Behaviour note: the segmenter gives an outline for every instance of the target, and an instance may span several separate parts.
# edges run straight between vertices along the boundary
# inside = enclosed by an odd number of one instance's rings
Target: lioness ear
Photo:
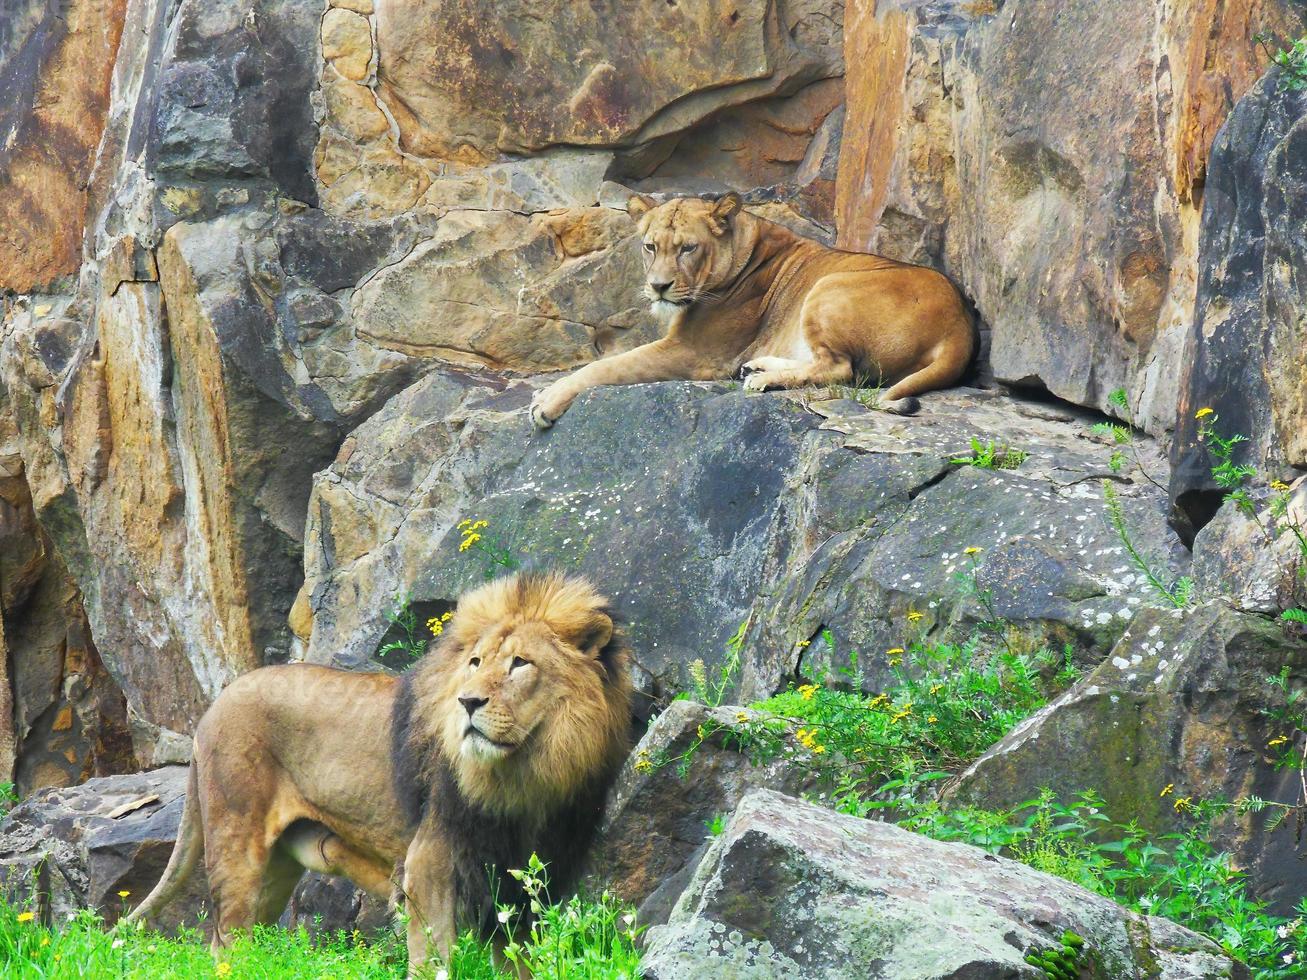
[[[719,199],[714,205],[711,214],[715,222],[721,226],[723,231],[730,220],[740,209],[743,203],[740,195],[731,191]]]
[[[653,199],[638,194],[633,196],[628,200],[627,209],[628,215],[633,218],[638,219],[658,205]]]
[[[601,613],[596,613],[594,617],[588,624],[578,640],[577,645],[583,654],[591,658],[596,658],[612,639],[615,625],[610,617]]]

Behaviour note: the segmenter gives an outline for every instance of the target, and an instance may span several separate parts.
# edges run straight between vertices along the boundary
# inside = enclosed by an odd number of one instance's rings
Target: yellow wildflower
[[[453,611],[445,611],[440,618],[441,622],[449,622],[453,617]]]
[[[219,976],[228,976],[231,972],[231,966],[229,962],[220,962],[215,969],[215,973]]]
[[[971,546],[964,549],[964,555],[974,555],[979,553],[983,550],[978,547]]]
[[[813,754],[823,754],[826,750],[825,746],[819,744],[812,747]]]
[[[806,639],[801,641],[797,644],[800,649],[807,648],[811,643],[811,639]]]
[[[938,717],[932,714],[927,719],[928,723],[933,724],[938,721]]]
[[[706,738],[706,728],[702,725],[697,726],[697,737],[702,740]]]
[[[1288,493],[1291,489],[1289,485],[1283,481],[1279,480],[1275,480],[1270,483],[1270,488],[1277,493]]]
[[[477,541],[481,540],[481,535],[477,533],[468,533],[460,544],[459,551],[464,552],[473,546]]]
[[[427,621],[427,627],[434,637],[438,637],[442,635],[444,630],[444,626],[440,619],[433,617]]]
[[[1209,407],[1205,407],[1198,410],[1195,415],[1195,420],[1200,420],[1210,415],[1214,414],[1214,410]]]
[[[929,689],[929,693],[932,695],[937,694],[945,686],[941,683],[934,683]]]
[[[457,524],[457,528],[460,530],[467,528],[473,523],[471,519],[464,519]]]
[[[887,656],[892,656],[901,655],[905,652],[903,648],[899,647],[895,647],[887,650]]]
[[[19,914],[16,918],[19,923],[26,923],[32,921],[35,917],[33,912],[28,911]]]
[[[481,529],[489,528],[489,522],[485,520],[480,520],[471,525],[470,530],[475,532]]]
[[[907,618],[910,623],[917,623],[923,618],[924,614],[918,610],[912,609],[907,612]]]
[[[1275,747],[1284,744],[1289,740],[1284,736],[1278,736],[1268,741],[1268,747]]]
[[[1163,789],[1159,795],[1159,798],[1164,798],[1172,793],[1174,788],[1173,784],[1167,784]]]
[[[39,947],[43,948],[50,945],[51,941],[50,937],[47,935],[42,937],[42,940]]]
[[[122,898],[126,898],[130,896],[131,892],[127,890],[121,890],[117,892],[118,897]]]
[[[1192,801],[1191,797],[1186,796],[1176,798],[1173,805],[1176,812],[1180,812],[1190,807]]]
[[[654,766],[647,750],[641,750],[637,758],[634,768],[637,773],[646,774],[653,771]]]
[[[749,717],[748,713],[744,711],[741,711],[736,713],[736,721],[741,724],[749,722]]]
[[[805,701],[811,700],[817,691],[817,687],[814,685],[803,685],[798,688],[798,692]]]

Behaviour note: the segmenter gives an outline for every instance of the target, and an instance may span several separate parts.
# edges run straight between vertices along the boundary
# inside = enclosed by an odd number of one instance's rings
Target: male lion
[[[973,325],[956,288],[939,272],[869,254],[838,251],[797,235],[776,224],[741,211],[741,198],[732,192],[715,202],[677,198],[659,206],[641,195],[631,198],[627,211],[638,220],[646,269],[645,295],[670,327],[663,339],[590,364],[537,393],[531,407],[532,420],[542,429],[554,424],[581,392],[593,386],[675,380],[714,380],[746,374],[745,388],[758,391],[814,384],[848,383],[860,377],[891,385],[881,407],[904,415],[917,409],[915,395],[955,383],[969,365],[974,347]]]
[[[345,876],[373,895],[390,899],[395,868],[402,862],[402,892],[409,911],[408,948],[413,970],[426,963],[428,939],[445,956],[460,924],[494,928],[493,898],[515,902],[523,893],[506,871],[524,867],[533,851],[549,864],[551,886],[567,888],[598,821],[608,786],[628,751],[631,693],[626,654],[603,600],[584,579],[524,573],[493,582],[463,596],[438,645],[402,677],[301,665],[265,667],[238,678],[221,694],[198,725],[188,790],[176,844],[162,879],[129,919],[145,919],[169,903],[204,853],[215,910],[214,951],[230,943],[236,930],[276,922],[304,869]]]

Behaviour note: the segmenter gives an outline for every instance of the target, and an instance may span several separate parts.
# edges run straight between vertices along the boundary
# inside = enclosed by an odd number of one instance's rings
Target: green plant
[[[1027,963],[1043,971],[1044,975],[1051,980],[1078,980],[1087,952],[1084,938],[1069,930],[1064,932],[1059,945],[1042,949],[1030,948],[1025,954],[1024,958]]]
[[[749,623],[747,618],[726,643],[726,656],[711,679],[703,659],[695,659],[687,667],[691,687],[689,691],[681,692],[672,700],[682,700],[691,698],[708,707],[719,707],[733,686],[742,662],[743,647]]]
[[[488,520],[467,518],[459,522],[457,526],[461,536],[459,547],[459,553],[472,552],[479,556],[484,563],[483,576],[485,580],[489,581],[502,571],[512,572],[520,568],[521,563],[512,550],[501,537],[489,533],[490,524]]]
[[[724,831],[730,815],[727,813],[716,813],[706,824],[707,836],[715,838],[720,836]]]
[[[977,468],[1005,470],[1019,468],[1028,458],[1028,453],[1022,450],[1013,448],[1005,444],[997,444],[991,440],[983,444],[973,436],[970,441],[972,453],[970,456],[960,455],[950,458],[948,462],[958,465],[969,465]]]
[[[704,723],[686,750],[676,756],[636,761],[647,768],[675,763],[684,776],[703,742],[717,735],[758,762],[783,757],[812,773],[830,805],[843,812],[859,815],[895,806],[900,799],[916,797],[924,787],[970,761],[1009,731],[1015,724],[1046,703],[1049,684],[1042,678],[1055,669],[1059,658],[1045,652],[1030,657],[1001,651],[985,657],[974,639],[962,645],[916,643],[886,651],[894,683],[876,696],[824,684],[824,677],[795,685],[736,714],[734,724]],[[850,657],[852,665],[841,673],[846,678],[860,674],[856,655]]]
[[[1123,506],[1116,490],[1109,481],[1103,480],[1103,487],[1109,522],[1125,548],[1131,561],[1142,574],[1155,592],[1176,608],[1184,608],[1190,605],[1193,599],[1193,580],[1187,576],[1178,578],[1168,585],[1153,568],[1151,562],[1136,548],[1131,537]]]
[[[1091,431],[1097,434],[1109,436],[1113,443],[1114,447],[1107,464],[1113,473],[1120,474],[1125,468],[1127,462],[1126,449],[1134,462],[1136,471],[1147,481],[1160,489],[1166,490],[1148,471],[1143,461],[1135,434],[1134,415],[1130,408],[1127,394],[1124,388],[1116,388],[1108,396],[1109,404],[1116,410],[1123,423],[1111,422],[1102,422],[1091,426]]]
[[[907,805],[899,824],[936,839],[970,843],[1072,881],[1142,913],[1166,917],[1211,938],[1233,956],[1250,965],[1257,980],[1290,977],[1307,956],[1307,899],[1300,903],[1292,920],[1270,914],[1264,904],[1250,897],[1245,876],[1233,866],[1230,856],[1209,844],[1211,809],[1184,799],[1176,801],[1177,811],[1190,815],[1190,826],[1181,832],[1154,837],[1133,824],[1115,823],[1105,815],[1103,799],[1088,791],[1066,804],[1049,791],[1008,811],[966,807],[948,809],[933,801]]]
[[[1272,45],[1279,44],[1271,35],[1260,33],[1254,36],[1254,41],[1260,44],[1272,62],[1282,69],[1280,87],[1285,90],[1296,91],[1307,88],[1307,35],[1290,44],[1285,44],[1273,49]]]
[[[221,962],[215,964],[201,931],[183,928],[173,938],[122,922],[108,929],[96,913],[86,910],[54,925],[42,923],[35,912],[0,901],[0,975],[13,980],[74,980],[112,977],[127,980],[189,980],[193,978],[225,978],[229,980],[271,980],[278,977],[348,977],[357,980],[399,980],[408,974],[404,939],[392,930],[366,937],[359,932],[310,935],[302,928],[294,930],[260,926],[236,940]],[[510,965],[525,964],[539,980],[634,980],[639,974],[639,955],[634,943],[639,934],[631,910],[607,895],[594,899],[575,897],[554,905],[549,901],[542,864],[535,859],[522,873],[533,908],[530,912],[501,907],[500,920],[508,930],[528,914],[533,921],[517,942],[510,942],[505,952]],[[465,931],[452,946],[448,963],[433,972],[440,980],[514,980],[519,974],[496,963],[493,944]]]
[[[15,786],[11,781],[0,782],[0,819],[3,819],[8,813],[19,801]]]
[[[1236,446],[1247,441],[1247,437],[1237,433],[1227,438],[1220,435],[1216,428],[1219,417],[1209,408],[1203,408],[1195,415],[1199,422],[1198,439],[1206,444],[1209,453],[1215,460],[1210,470],[1215,483],[1225,491],[1224,500],[1235,504],[1239,510],[1260,524],[1255,503],[1246,489],[1247,482],[1258,474],[1256,468],[1250,465],[1234,463],[1233,458]]]
[[[1307,610],[1296,608],[1292,608],[1283,611],[1280,618],[1284,621],[1294,623],[1301,625],[1307,626]]]
[[[398,654],[404,665],[415,661],[424,655],[428,641],[419,631],[417,614],[412,608],[410,599],[407,593],[400,593],[395,599],[385,616],[392,630],[398,630],[399,635],[382,645],[373,656],[379,661],[391,654]]]
[[[634,911],[606,893],[591,901],[576,896],[556,905],[549,900],[546,866],[532,853],[527,868],[509,871],[521,884],[529,899],[529,909],[525,911],[508,905],[498,906],[499,920],[510,938],[503,947],[503,957],[523,975],[554,980],[605,980],[619,977],[632,980],[639,976],[640,956],[636,944],[640,931],[635,924]],[[530,922],[525,935],[518,938],[524,919]]]

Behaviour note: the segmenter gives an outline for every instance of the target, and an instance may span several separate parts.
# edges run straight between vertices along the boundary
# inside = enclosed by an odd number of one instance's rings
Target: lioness
[[[485,585],[461,598],[452,621],[437,646],[403,677],[302,665],[266,667],[240,677],[220,695],[198,726],[187,794],[176,843],[162,880],[129,918],[144,919],[168,904],[204,854],[216,912],[215,953],[254,923],[276,923],[304,869],[345,876],[376,897],[391,898],[395,866],[402,860],[411,971],[427,963],[429,939],[445,957],[459,925],[474,925],[489,933],[495,925],[494,895],[502,903],[522,900],[521,886],[505,872],[524,867],[533,851],[549,864],[550,888],[567,889],[599,819],[605,794],[628,749],[630,690],[626,654],[604,601],[584,579],[523,573]]]
[[[974,350],[973,327],[958,290],[939,272],[869,254],[838,251],[797,235],[776,224],[741,211],[741,198],[732,192],[715,202],[678,198],[660,206],[640,195],[630,199],[627,210],[638,222],[646,270],[645,292],[655,314],[668,322],[668,333],[660,340],[590,364],[537,393],[531,407],[532,420],[542,429],[554,424],[580,393],[593,386],[675,380],[723,380],[744,373],[746,389],[759,390],[848,382],[860,377],[891,385],[880,407],[905,414],[917,410],[916,394],[953,384],[967,368]]]

